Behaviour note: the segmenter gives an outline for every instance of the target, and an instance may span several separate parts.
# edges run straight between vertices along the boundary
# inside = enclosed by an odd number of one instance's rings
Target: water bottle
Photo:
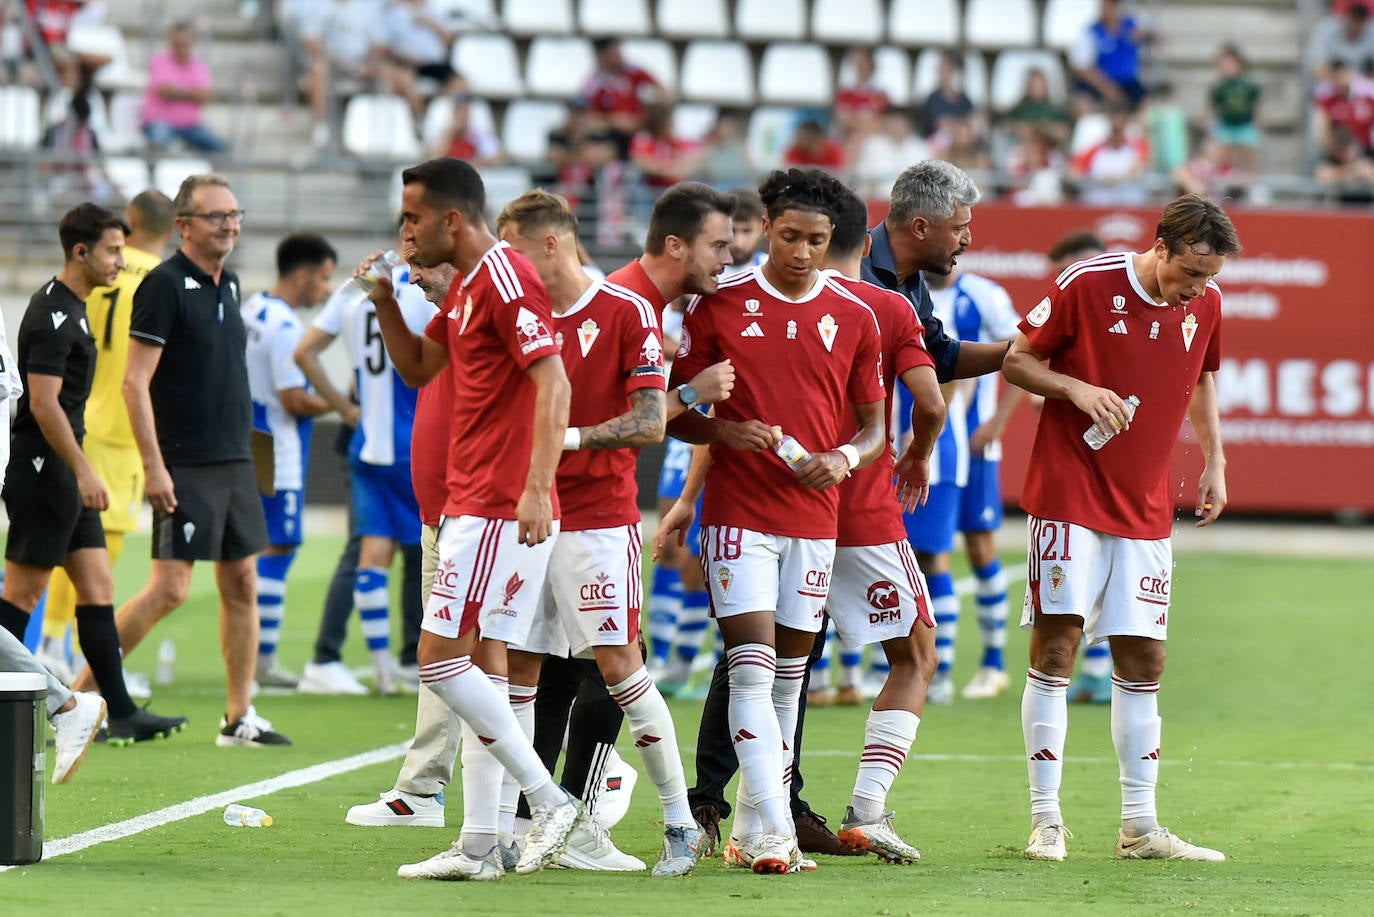
[[[355,305],[365,300],[376,287],[378,278],[385,276],[390,277],[394,269],[402,263],[402,257],[394,250],[388,250],[376,259],[364,274],[352,276],[340,286],[335,295],[342,298],[342,302],[348,305]]]
[[[1110,422],[1113,428],[1110,432],[1104,432],[1098,424],[1094,423],[1083,434],[1084,441],[1094,451],[1099,450],[1120,431],[1121,427],[1114,418],[1110,418]],[[1132,395],[1127,398],[1125,402],[1128,419],[1133,419],[1140,402],[1138,396]]]
[[[270,827],[274,822],[273,817],[259,809],[240,804],[231,804],[224,811],[223,819],[226,825],[237,827]]]
[[[155,684],[164,686],[171,684],[173,680],[176,655],[175,645],[170,638],[165,638],[160,645],[157,656],[157,664],[155,676]]]
[[[783,434],[780,440],[773,447],[776,453],[792,470],[797,471],[799,467],[811,459],[811,453],[807,450],[791,435]]]

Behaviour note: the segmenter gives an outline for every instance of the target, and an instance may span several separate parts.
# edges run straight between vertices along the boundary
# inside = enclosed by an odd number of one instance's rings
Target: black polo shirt
[[[251,459],[252,406],[246,367],[246,335],[240,312],[240,287],[236,274],[223,269],[218,285],[179,250],[147,274],[134,293],[130,336],[163,349],[151,382],[150,391],[160,449],[167,465],[195,465]]]
[[[83,437],[85,405],[90,394],[97,356],[97,347],[89,328],[85,303],[60,280],[53,278],[32,296],[21,321],[17,344],[19,373],[24,382],[24,391],[18,402],[17,413],[11,429],[14,437],[43,436],[31,410],[28,375],[35,374],[60,377],[62,381],[58,400],[78,441]]]
[[[933,303],[921,272],[915,272],[899,283],[892,250],[885,223],[881,223],[868,232],[872,242],[869,255],[862,260],[861,279],[899,293],[910,301],[923,325],[925,345],[934,360],[939,381],[943,383],[954,379],[960,341],[945,333],[941,320],[935,315]]]

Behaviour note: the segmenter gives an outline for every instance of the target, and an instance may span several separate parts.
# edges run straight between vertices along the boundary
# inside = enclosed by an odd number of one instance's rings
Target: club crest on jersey
[[[718,568],[715,578],[721,590],[722,599],[728,598],[729,591],[734,579],[734,576],[729,567],[723,565]]]
[[[469,294],[460,312],[459,307],[455,304],[448,314],[448,318],[461,322],[458,333],[461,335],[465,331],[471,316],[473,309],[473,300]]]
[[[1112,305],[1111,312],[1117,314],[1125,314],[1127,311],[1125,306],[1126,302],[1125,296],[1121,295],[1114,295],[1112,298]]]
[[[822,342],[828,352],[832,352],[833,345],[838,328],[838,325],[831,314],[827,313],[820,320],[817,324],[818,331]]]
[[[1026,317],[1027,323],[1033,327],[1042,327],[1051,315],[1051,304],[1048,296],[1042,299]]]
[[[691,345],[691,339],[689,331],[684,327],[681,332],[679,347],[676,353],[676,358],[681,358],[686,356],[690,353]]]
[[[745,306],[747,313],[752,314],[750,315],[756,314],[760,311],[761,305],[758,299],[751,298],[745,300]]]
[[[556,331],[554,335],[555,343],[561,352],[565,339],[564,334],[560,331]]]
[[[1160,324],[1157,320],[1151,323],[1149,334],[1149,340],[1157,340],[1160,332]]]
[[[552,334],[541,318],[527,308],[521,307],[517,313],[516,324],[521,354],[527,354],[541,347],[553,344],[553,338]]]
[[[588,318],[576,329],[581,353],[584,358],[588,356],[589,352],[601,332],[594,319]]]
[[[1061,591],[1066,579],[1065,569],[1060,564],[1054,564],[1049,569],[1048,574],[1048,578],[1050,586],[1049,591],[1049,599],[1054,602],[1058,602]]]
[[[786,336],[788,340],[795,340],[797,335],[797,324],[795,320],[788,320],[786,328]]]
[[[1186,352],[1190,352],[1192,343],[1197,330],[1198,323],[1195,315],[1190,313],[1185,318],[1181,324],[1181,331]]]
[[[662,346],[658,338],[653,332],[649,332],[646,337],[641,350],[640,360],[641,366],[663,366],[663,353]]]

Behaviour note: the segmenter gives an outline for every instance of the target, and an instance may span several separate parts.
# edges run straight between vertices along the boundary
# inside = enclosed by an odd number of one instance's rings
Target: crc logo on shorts
[[[811,569],[806,571],[803,581],[803,586],[796,591],[800,595],[825,599],[828,594],[830,579],[830,570]]]
[[[593,582],[582,584],[579,589],[580,610],[586,612],[612,610],[618,608],[617,595],[617,584],[604,572],[599,572]]]
[[[1066,574],[1064,568],[1058,564],[1053,564],[1048,570],[1049,592],[1049,599],[1055,603],[1059,600],[1062,588],[1066,580]]]
[[[527,354],[544,346],[552,346],[554,343],[552,334],[541,318],[526,307],[521,307],[517,313],[516,324],[518,341],[522,355]]]
[[[721,565],[716,571],[715,578],[721,590],[722,598],[728,598],[728,594],[731,586],[734,580],[734,576],[728,566]]]
[[[1146,575],[1141,577],[1138,582],[1138,599],[1149,604],[1167,605],[1169,601],[1170,584],[1168,570],[1162,569],[1155,575]]]
[[[450,559],[442,562],[436,570],[431,592],[445,599],[456,599],[462,587],[461,576],[456,567],[455,563]]]
[[[879,580],[869,586],[867,592],[867,600],[873,608],[881,610],[889,610],[899,608],[900,604],[900,598],[898,589],[895,584],[886,580]]]

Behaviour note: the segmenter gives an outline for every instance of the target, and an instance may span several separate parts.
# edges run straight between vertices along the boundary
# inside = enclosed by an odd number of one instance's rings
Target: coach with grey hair
[[[981,191],[961,168],[940,160],[925,160],[906,169],[895,181],[890,198],[890,209],[885,221],[870,230],[871,249],[862,262],[862,279],[901,294],[911,302],[924,326],[925,345],[934,359],[940,383],[999,371],[1008,347],[1005,343],[962,342],[947,335],[935,311],[922,273],[929,271],[945,276],[952,271],[960,254],[971,244],[972,207],[981,199]]]

